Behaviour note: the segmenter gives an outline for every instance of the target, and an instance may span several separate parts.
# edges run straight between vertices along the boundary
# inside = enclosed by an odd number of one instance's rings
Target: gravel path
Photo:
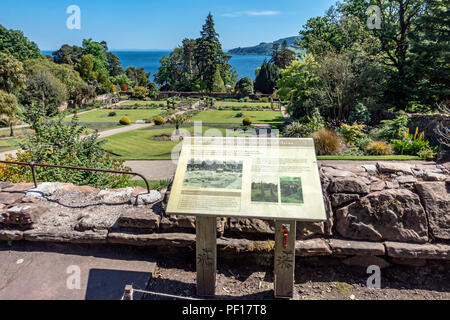
[[[381,289],[371,289],[367,287],[367,281],[368,275],[365,268],[336,265],[318,266],[311,263],[303,262],[296,265],[295,275],[294,300],[402,300],[406,299],[423,300],[450,300],[450,266],[435,265],[418,268],[414,267],[396,266],[381,270]],[[254,265],[242,263],[246,258],[238,257],[230,264],[218,263],[218,268],[216,284],[216,299],[273,299],[273,267],[259,267]],[[173,255],[158,259],[156,271],[147,288],[150,291],[182,296],[195,297],[196,285],[195,260]],[[162,299],[155,295],[147,295],[145,299]]]

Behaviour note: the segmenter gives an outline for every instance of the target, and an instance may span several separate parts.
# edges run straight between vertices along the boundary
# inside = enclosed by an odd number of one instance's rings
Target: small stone
[[[359,198],[361,197],[357,194],[342,194],[338,193],[340,194],[333,194],[331,198],[331,202],[333,207],[337,207],[341,205],[347,204],[353,201],[361,199]]]
[[[414,183],[418,181],[417,180],[414,176],[410,175],[405,175],[398,177],[397,180],[400,184],[410,183]]]
[[[377,163],[378,169],[381,173],[393,173],[402,172],[407,174],[411,174],[412,173],[411,169],[412,165],[408,163],[394,162],[379,162]]]
[[[143,208],[139,209],[129,210],[125,212],[119,217],[118,222],[120,228],[127,228],[140,229],[153,230],[158,229],[161,217],[158,215],[154,214],[151,210]]]
[[[386,188],[389,189],[398,189],[400,187],[399,183],[397,179],[395,179],[391,181],[386,181]]]
[[[10,205],[14,203],[19,202],[24,198],[24,194],[22,193],[4,192],[0,192],[0,203],[4,204],[5,205]]]
[[[295,255],[304,257],[311,256],[322,256],[331,255],[332,251],[328,245],[324,240],[316,238],[318,239],[300,240],[296,241],[295,250]]]
[[[377,171],[377,166],[373,164],[365,164],[367,165],[362,165],[362,166],[367,172],[372,173],[376,173]]]
[[[450,245],[442,244],[413,244],[409,243],[393,242],[388,241],[384,243],[388,256],[395,258],[422,259],[431,259],[446,260],[450,260]]]
[[[386,183],[387,182],[379,180],[381,181],[372,182],[370,186],[371,193],[372,192],[379,191],[383,190],[386,186]]]
[[[322,169],[324,173],[325,174],[331,177],[356,177],[356,174],[352,172],[349,171],[337,170],[333,168],[329,167],[323,167]]]
[[[26,197],[31,198],[38,198],[47,197],[53,195],[57,190],[57,183],[45,182],[40,184],[39,184],[37,188],[30,189],[26,194]]]
[[[48,211],[47,207],[39,204],[29,203],[22,203],[9,208],[7,211],[2,214],[3,218],[2,223],[7,226],[13,226],[26,227],[28,228],[37,221],[42,214]]]
[[[162,199],[161,193],[155,190],[151,190],[150,193],[141,194],[135,195],[137,196],[132,197],[132,203],[137,206],[147,204],[152,204]]]
[[[370,192],[370,190],[368,186],[365,182],[358,178],[338,178],[333,181],[330,186],[330,191],[334,193],[356,193],[365,194]]]
[[[333,254],[342,255],[360,255],[367,256],[374,255],[372,256],[381,255],[385,255],[385,248],[383,244],[374,242],[354,241],[348,240],[330,239],[329,241]]]

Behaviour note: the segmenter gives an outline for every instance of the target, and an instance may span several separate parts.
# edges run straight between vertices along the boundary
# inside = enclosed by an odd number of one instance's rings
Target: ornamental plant
[[[165,123],[165,119],[161,116],[158,116],[154,118],[154,121],[155,125],[163,125]]]
[[[122,116],[119,121],[120,124],[123,125],[129,125],[131,124],[131,120],[126,116]]]
[[[355,122],[353,125],[343,124],[340,127],[340,131],[343,136],[348,143],[353,145],[354,143],[355,145],[356,140],[360,138],[364,135],[364,132],[363,132],[366,127],[367,126],[363,124],[359,124]]]
[[[419,135],[419,129],[417,126],[414,134],[410,134],[409,129],[403,132],[399,129],[397,134],[398,138],[391,141],[397,153],[403,154],[416,155],[422,150],[429,147],[429,142],[424,136],[423,130]]]
[[[244,126],[250,126],[252,123],[252,119],[249,117],[245,117],[242,122]]]

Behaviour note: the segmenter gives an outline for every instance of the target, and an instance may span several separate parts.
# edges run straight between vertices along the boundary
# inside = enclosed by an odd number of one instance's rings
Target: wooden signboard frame
[[[326,216],[313,139],[294,139],[263,137],[257,138],[187,137],[184,141],[167,209],[167,214],[196,216],[196,241],[197,295],[202,296],[214,296],[215,290],[217,260],[216,227],[217,217],[237,217],[270,219],[275,220],[274,295],[278,298],[291,298],[293,294],[295,259],[296,221],[326,221]]]

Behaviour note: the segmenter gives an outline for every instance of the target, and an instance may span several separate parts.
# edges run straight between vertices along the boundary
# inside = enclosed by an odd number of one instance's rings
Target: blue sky
[[[197,38],[209,10],[213,14],[216,24],[216,30],[225,49],[255,45],[261,42],[268,42],[289,36],[297,35],[300,29],[310,17],[321,15],[337,0],[280,0],[276,1],[256,0],[183,0],[69,0],[1,0],[0,9],[0,24],[9,29],[21,29],[28,38],[36,42],[42,50],[58,49],[64,43],[81,45],[82,38],[92,38],[97,41],[106,40],[110,49],[171,49],[179,45],[184,37]],[[69,5],[78,5],[81,10],[81,30],[69,30],[66,26],[66,21],[69,16],[65,11]]]

